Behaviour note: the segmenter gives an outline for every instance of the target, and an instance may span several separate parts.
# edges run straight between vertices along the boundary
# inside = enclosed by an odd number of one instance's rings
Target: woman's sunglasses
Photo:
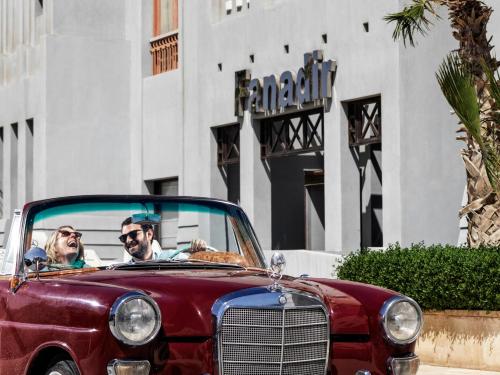
[[[137,236],[138,236],[138,232],[142,231],[142,229],[136,229],[138,230],[133,230],[129,232],[118,237],[121,243],[126,243],[127,237],[129,237],[129,235],[132,240],[136,240]]]
[[[75,238],[80,239],[82,237],[82,233],[76,231],[70,232],[72,231],[62,230],[57,231],[60,233],[62,237],[68,237],[74,234]]]

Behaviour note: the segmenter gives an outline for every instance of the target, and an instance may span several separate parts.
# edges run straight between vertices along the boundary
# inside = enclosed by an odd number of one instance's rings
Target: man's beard
[[[144,260],[144,258],[147,252],[148,248],[148,244],[146,239],[142,241],[139,241],[137,244],[137,249],[135,252],[131,253],[130,251],[130,247],[134,247],[135,246],[129,246],[129,248],[126,250],[129,250],[130,255],[131,255],[135,258],[142,260]]]

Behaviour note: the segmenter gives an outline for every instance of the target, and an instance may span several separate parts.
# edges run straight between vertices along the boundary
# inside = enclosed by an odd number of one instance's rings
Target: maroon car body
[[[240,324],[235,337],[242,341],[248,340],[249,331],[258,329],[251,316],[258,311],[273,313],[276,308],[281,311],[275,297],[285,307],[290,305],[297,316],[310,311],[305,308],[297,309],[298,304],[313,302],[319,312],[325,311],[327,322],[327,358],[323,369],[317,371],[323,362],[315,362],[314,343],[294,342],[303,324],[294,324],[288,345],[278,336],[278,344],[262,343],[270,346],[264,351],[255,349],[249,342],[239,343],[240,356],[249,356],[241,373],[272,373],[273,359],[266,360],[266,353],[276,349],[281,354],[278,373],[303,374],[306,368],[311,374],[360,375],[415,374],[419,359],[414,355],[415,338],[404,344],[388,339],[382,320],[388,301],[408,301],[405,297],[391,291],[364,284],[328,279],[282,277],[278,282],[271,280],[264,264],[248,266],[207,261],[153,262],[146,264],[123,263],[116,266],[95,267],[44,272],[27,272],[22,256],[32,244],[33,214],[43,209],[76,203],[81,206],[93,202],[149,201],[166,198],[89,196],[39,201],[26,205],[13,221],[6,256],[14,265],[12,274],[0,275],[0,372],[7,374],[45,374],[56,361],[72,362],[76,372],[87,375],[118,374],[125,369],[128,363],[147,361],[150,367],[143,373],[209,375],[231,374],[232,361],[224,359],[227,349],[221,342],[222,313],[231,303],[254,300],[260,305],[240,311],[248,325]],[[161,315],[161,323],[158,331],[150,341],[141,345],[130,345],[119,340],[110,330],[110,314],[116,301],[126,294],[138,291],[146,295],[156,303]],[[236,206],[226,202],[197,198],[176,198],[172,200],[191,204],[210,205],[233,212],[248,226],[244,213]],[[284,361],[285,348],[295,346],[301,363],[316,363],[319,367],[294,367],[294,360]],[[285,331],[276,328],[265,328],[266,333],[276,329],[277,335],[270,334],[269,341]],[[114,369],[112,363],[121,363],[124,367]],[[253,238],[255,251],[260,252],[257,241]],[[268,333],[253,336],[252,340],[263,337]],[[309,349],[312,358],[306,357]]]

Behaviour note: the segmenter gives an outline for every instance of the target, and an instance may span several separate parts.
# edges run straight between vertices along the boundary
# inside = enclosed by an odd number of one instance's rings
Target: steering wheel
[[[191,244],[189,244],[182,247],[169,256],[169,259],[173,259],[177,256],[182,253],[186,253],[191,252]],[[218,250],[212,246],[206,245],[204,250],[202,251],[214,252],[218,252]]]

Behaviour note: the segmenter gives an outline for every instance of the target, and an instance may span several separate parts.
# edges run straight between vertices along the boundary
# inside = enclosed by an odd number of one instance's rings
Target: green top
[[[70,264],[71,266],[72,267],[76,269],[86,268],[89,267],[85,262],[83,259],[78,259],[76,260]]]

